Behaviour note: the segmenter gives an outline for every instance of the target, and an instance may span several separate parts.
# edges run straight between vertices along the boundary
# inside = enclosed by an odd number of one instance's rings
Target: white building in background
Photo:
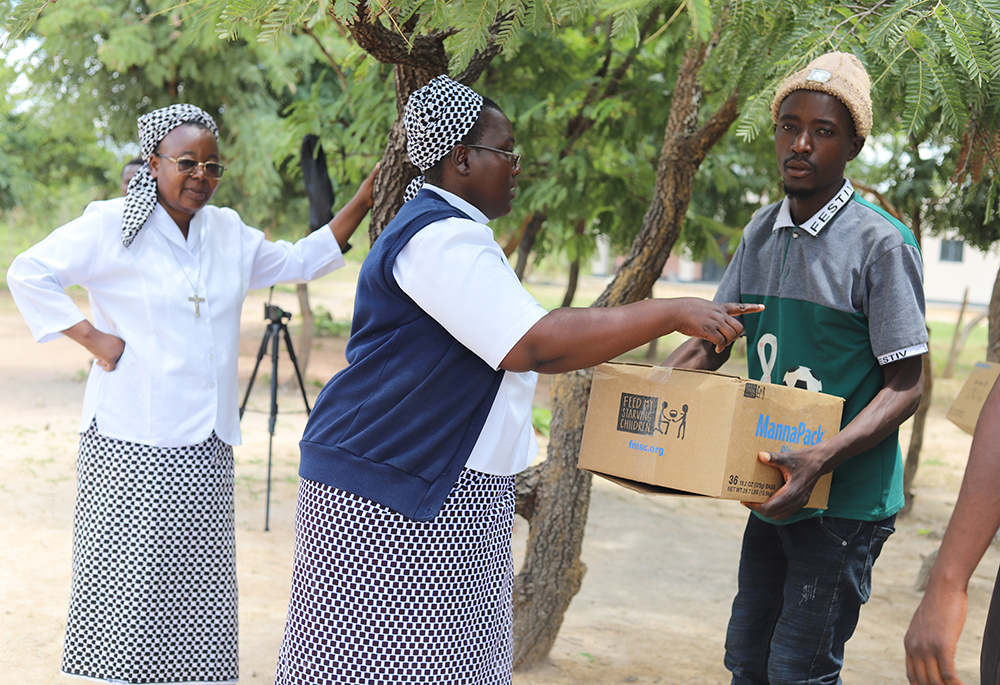
[[[958,237],[944,237],[925,235],[922,240],[922,250],[924,265],[925,296],[928,302],[961,304],[967,287],[970,306],[986,307],[989,303],[1000,266],[1000,255],[994,250],[984,253],[967,244]]]
[[[1000,254],[995,250],[984,252],[977,250],[957,237],[945,237],[924,235],[922,249],[924,272],[925,297],[928,303],[961,305],[967,287],[970,306],[984,308],[988,306],[995,281],[1000,270]],[[697,263],[682,255],[671,254],[660,278],[678,282],[719,282],[725,266],[714,263]],[[597,251],[592,261],[592,271],[594,275],[608,275],[616,265],[606,241],[599,238]]]

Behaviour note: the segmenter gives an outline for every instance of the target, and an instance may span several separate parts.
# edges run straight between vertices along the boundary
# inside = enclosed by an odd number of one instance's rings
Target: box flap
[[[973,434],[980,413],[988,395],[1000,374],[1000,364],[988,362],[977,362],[947,414],[947,418],[969,434]]]
[[[621,477],[613,476],[595,471],[590,471],[591,473],[621,486],[643,494],[652,495],[661,495],[684,496],[701,498],[705,496],[698,493],[693,493],[669,487],[654,485]]]
[[[601,366],[628,366],[651,370],[656,369],[663,369],[667,371],[679,373],[708,375],[713,377],[734,379],[741,382],[745,380],[738,376],[712,371],[697,369],[670,367],[634,362],[613,361],[599,364],[597,368],[599,370]]]

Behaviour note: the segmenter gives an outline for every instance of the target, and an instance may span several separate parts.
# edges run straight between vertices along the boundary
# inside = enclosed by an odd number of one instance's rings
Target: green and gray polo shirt
[[[842,427],[851,421],[883,388],[882,365],[927,352],[921,257],[911,230],[858,195],[846,179],[842,191],[825,207],[799,227],[791,221],[787,198],[758,212],[745,229],[738,248],[714,297],[717,302],[765,303],[766,309],[760,314],[745,316],[749,377],[763,381],[802,387],[845,398]],[[876,521],[891,515],[903,507],[902,463],[896,430],[878,445],[847,460],[834,470],[827,510],[803,510],[781,524],[821,515]]]

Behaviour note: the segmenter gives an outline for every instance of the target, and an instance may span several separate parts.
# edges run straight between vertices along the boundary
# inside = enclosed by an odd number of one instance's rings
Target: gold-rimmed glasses
[[[216,162],[199,162],[193,159],[187,157],[175,158],[160,153],[154,152],[153,154],[159,157],[167,159],[175,164],[179,173],[187,175],[192,175],[197,167],[203,167],[206,176],[214,179],[218,179],[222,177],[226,169],[226,167]]]

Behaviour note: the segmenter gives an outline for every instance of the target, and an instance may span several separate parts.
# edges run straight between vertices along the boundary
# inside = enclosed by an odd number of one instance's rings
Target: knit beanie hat
[[[795,90],[814,90],[834,96],[844,103],[853,118],[857,136],[867,138],[871,131],[873,116],[870,92],[871,86],[870,78],[861,62],[852,54],[840,52],[831,52],[817,57],[803,69],[791,75],[782,82],[777,91],[771,107],[772,122],[777,125],[779,109],[784,99]]]

